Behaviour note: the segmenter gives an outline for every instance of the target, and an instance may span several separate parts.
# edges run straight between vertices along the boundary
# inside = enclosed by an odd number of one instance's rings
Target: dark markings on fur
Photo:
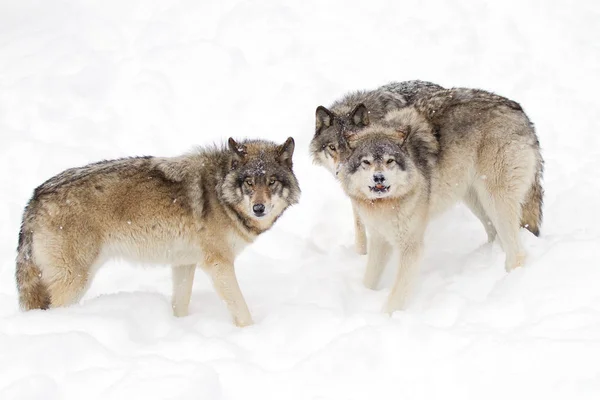
[[[392,82],[381,87],[380,89],[396,93],[404,97],[407,105],[414,103],[417,99],[445,89],[443,87],[434,83],[420,80],[410,80],[412,81]]]
[[[56,188],[71,185],[99,174],[108,174],[118,172],[127,172],[122,168],[133,167],[129,170],[137,170],[138,164],[130,165],[132,161],[142,161],[154,158],[150,156],[144,156],[142,157],[132,157],[113,160],[105,160],[89,164],[83,167],[68,169],[61,173],[49,179],[35,189],[33,199],[43,195],[54,193]]]
[[[404,157],[399,157],[401,158],[395,158],[395,162],[402,171],[405,171],[406,169],[406,163]]]
[[[415,165],[427,179],[428,182],[432,172],[432,157],[437,162],[438,150],[431,147],[427,141],[420,136],[415,134],[413,137],[410,137],[406,144],[409,155],[415,163]],[[433,133],[433,131],[430,131],[431,137],[432,135],[437,143],[437,139]]]
[[[176,180],[168,177],[166,173],[155,166],[147,173],[149,178],[160,180],[162,186],[168,188],[165,194],[169,196],[169,201],[185,209],[186,212],[191,213],[192,211],[192,205],[187,190],[187,186],[185,181]]]
[[[480,111],[484,111],[501,106],[504,106],[516,111],[524,111],[519,103],[494,93],[478,89],[460,88],[453,88],[449,89],[444,89],[421,96],[415,101],[415,107],[422,113],[433,123],[440,115],[444,115],[450,108],[467,104],[473,112]]]
[[[527,229],[536,236],[540,236],[540,230],[543,219],[543,202],[544,190],[542,186],[542,182],[544,170],[544,161],[540,155],[536,169],[534,182],[526,196],[522,208],[521,226]],[[533,147],[536,148],[539,155],[540,149],[540,144],[536,135],[536,140]],[[530,121],[530,127],[532,132],[535,132],[534,125]]]
[[[202,195],[202,205],[201,218],[207,218],[211,211],[211,205],[209,196]],[[210,189],[211,190],[215,190],[210,188],[205,180],[201,180],[201,193],[208,193]]]
[[[244,227],[247,231],[255,235],[259,235],[265,231],[258,229],[251,224],[250,219],[239,212],[232,206],[228,204],[225,206],[235,215],[237,219]]]

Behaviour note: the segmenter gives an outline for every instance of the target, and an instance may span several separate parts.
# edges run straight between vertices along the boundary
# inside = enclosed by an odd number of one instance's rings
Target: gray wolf
[[[538,140],[531,122],[517,103],[490,93],[469,89],[448,89],[416,101],[415,105],[387,113],[384,120],[348,137],[348,143],[351,153],[340,165],[339,178],[345,191],[351,198],[370,235],[367,266],[363,284],[370,288],[376,287],[393,248],[399,249],[398,273],[385,308],[388,313],[404,308],[417,270],[423,247],[423,236],[429,220],[459,201],[463,201],[483,223],[491,241],[497,235],[506,254],[505,267],[507,271],[522,266],[525,260],[525,253],[519,237],[519,229],[522,225],[535,234],[539,235],[543,191],[541,187],[543,164]]]
[[[118,257],[145,263],[172,264],[173,290],[172,305],[175,316],[187,316],[196,264],[209,275],[219,296],[225,301],[236,325],[241,326],[252,324],[252,318],[238,285],[234,269],[234,260],[243,248],[269,229],[288,207],[298,202],[301,191],[292,169],[294,142],[291,137],[282,145],[260,140],[236,141],[230,137],[227,147],[206,148],[173,158],[142,157],[105,161],[67,170],[47,181],[37,188],[25,209],[19,238],[16,274],[20,305],[25,310],[64,306],[77,302],[85,292],[97,269],[109,258]]]
[[[316,124],[315,133],[310,145],[310,151],[315,164],[323,166],[335,175],[338,165],[348,151],[342,136],[355,133],[373,123],[381,121],[388,112],[411,105],[419,99],[423,97],[443,89],[441,86],[430,82],[414,80],[401,82],[392,82],[373,90],[360,90],[349,93],[335,102],[328,108],[320,106],[316,109]],[[365,254],[367,244],[364,226],[354,209],[355,235],[355,243],[356,251],[360,254]]]

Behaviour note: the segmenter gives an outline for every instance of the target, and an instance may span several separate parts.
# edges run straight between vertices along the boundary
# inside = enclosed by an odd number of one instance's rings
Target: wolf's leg
[[[361,220],[357,210],[353,204],[353,210],[355,233],[355,249],[357,253],[362,255],[367,254],[367,238],[364,224]]]
[[[45,263],[42,267],[42,280],[46,285],[50,299],[50,308],[67,306],[78,302],[87,290],[91,278],[90,271],[94,262],[93,260],[88,263],[65,257],[60,260],[55,260],[51,263]]]
[[[422,237],[417,240],[413,239],[401,245],[400,250],[400,257],[399,266],[395,282],[389,295],[384,311],[390,314],[397,310],[403,310],[411,293],[415,278],[417,274],[423,246],[423,241]]]
[[[516,196],[512,193],[497,190],[493,191],[479,186],[477,189],[478,196],[483,207],[496,229],[503,248],[506,253],[505,270],[510,271],[523,265],[526,257],[519,235],[521,214],[521,204],[520,199],[523,196]]]
[[[222,261],[216,261],[207,266],[206,270],[211,277],[215,288],[218,294],[225,302],[233,318],[234,322],[237,326],[241,327],[253,324],[252,318],[244,298],[242,294],[236,277],[233,263]]]
[[[487,234],[488,239],[488,243],[492,243],[495,240],[497,233],[492,222],[484,210],[477,196],[477,194],[473,188],[468,190],[468,192],[463,200],[466,205],[481,222]]]
[[[365,286],[370,289],[375,289],[380,281],[381,275],[392,253],[392,247],[379,233],[372,232],[369,242],[369,246],[367,264],[363,281]]]
[[[86,236],[71,234],[77,230],[65,230],[63,235],[56,233],[38,233],[34,241],[36,263],[38,264],[41,275],[41,279],[49,294],[51,308],[66,306],[77,303],[86,292],[92,277],[93,269],[97,262],[100,250],[99,241],[91,232]]]
[[[176,317],[182,317],[188,315],[188,311],[196,266],[193,264],[189,265],[172,266],[173,295],[172,293],[172,306],[173,312]]]
[[[42,276],[47,286],[50,299],[50,307],[61,307],[70,305],[78,302],[86,291],[88,285],[89,271],[84,267],[72,265],[48,265],[44,266]]]

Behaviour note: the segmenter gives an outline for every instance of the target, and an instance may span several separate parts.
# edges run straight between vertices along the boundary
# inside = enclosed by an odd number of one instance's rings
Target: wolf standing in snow
[[[428,82],[416,80],[401,82],[393,82],[373,90],[351,92],[335,102],[328,109],[322,106],[318,107],[316,111],[316,127],[314,136],[310,144],[310,150],[314,162],[326,168],[335,175],[337,167],[344,154],[347,150],[342,136],[348,134],[359,131],[369,124],[382,120],[387,112],[407,106],[424,96],[443,89],[441,86]],[[366,254],[367,241],[364,226],[354,209],[355,233],[355,246],[358,254]]]
[[[364,282],[367,287],[375,289],[393,248],[399,249],[398,272],[386,306],[386,311],[391,312],[405,306],[421,256],[424,233],[429,220],[461,199],[485,225],[490,242],[497,235],[506,254],[505,267],[507,272],[524,264],[525,253],[519,237],[519,226],[525,227],[537,236],[541,225],[543,191],[541,185],[543,166],[538,140],[532,124],[518,103],[484,91],[468,89],[449,89],[418,100],[415,105],[388,113],[384,121],[370,126],[349,138],[347,144],[351,151],[350,156],[340,164],[339,178],[345,191],[351,198],[370,235],[368,259]]]
[[[205,149],[179,157],[167,158],[144,157],[105,161],[65,171],[37,187],[25,210],[19,238],[16,275],[21,307],[25,310],[64,306],[77,302],[85,292],[99,266],[107,259],[115,256],[148,263],[172,263],[173,289],[172,305],[175,316],[187,316],[196,264],[212,278],[215,289],[227,305],[236,325],[241,326],[252,324],[252,318],[238,285],[234,269],[234,260],[243,248],[272,226],[285,209],[299,201],[300,190],[292,168],[294,142],[291,137],[282,145],[260,140],[249,140],[237,143],[230,137],[227,148]]]

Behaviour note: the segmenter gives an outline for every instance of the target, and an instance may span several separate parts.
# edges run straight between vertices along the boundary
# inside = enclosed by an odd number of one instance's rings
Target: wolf
[[[315,133],[310,145],[310,151],[315,164],[323,166],[335,175],[338,165],[348,151],[342,136],[354,133],[366,127],[371,123],[378,122],[390,111],[405,107],[413,103],[422,97],[443,89],[444,88],[434,83],[418,80],[399,82],[392,82],[373,90],[360,90],[349,93],[335,102],[328,108],[319,105],[316,110],[316,124]],[[367,249],[366,236],[364,226],[354,209],[355,241],[355,249],[360,254],[365,254]]]
[[[414,105],[390,112],[386,115],[384,120],[348,137],[347,144],[352,153],[340,163],[339,176],[343,189],[352,200],[370,235],[367,265],[363,283],[369,288],[375,288],[394,247],[399,250],[398,272],[385,308],[388,313],[405,307],[422,254],[424,233],[430,219],[443,212],[458,201],[463,201],[487,227],[488,237],[492,239],[497,235],[506,254],[505,267],[507,271],[522,266],[526,257],[519,236],[520,225],[525,227],[537,236],[541,225],[543,192],[541,185],[543,163],[539,143],[533,125],[518,103],[487,92],[459,88],[445,90],[416,101]]]
[[[77,302],[85,292],[97,270],[108,258],[121,257],[135,262],[172,265],[173,290],[172,305],[175,317],[187,315],[196,265],[205,271],[212,279],[216,291],[226,304],[237,327],[254,323],[239,287],[234,269],[234,259],[245,247],[270,228],[288,207],[298,202],[301,191],[293,170],[294,139],[290,137],[281,145],[262,140],[228,140],[228,145],[202,148],[184,155],[170,158],[142,157],[104,161],[64,171],[37,187],[25,209],[19,236],[16,275],[20,306],[23,310],[42,309],[64,306]]]

